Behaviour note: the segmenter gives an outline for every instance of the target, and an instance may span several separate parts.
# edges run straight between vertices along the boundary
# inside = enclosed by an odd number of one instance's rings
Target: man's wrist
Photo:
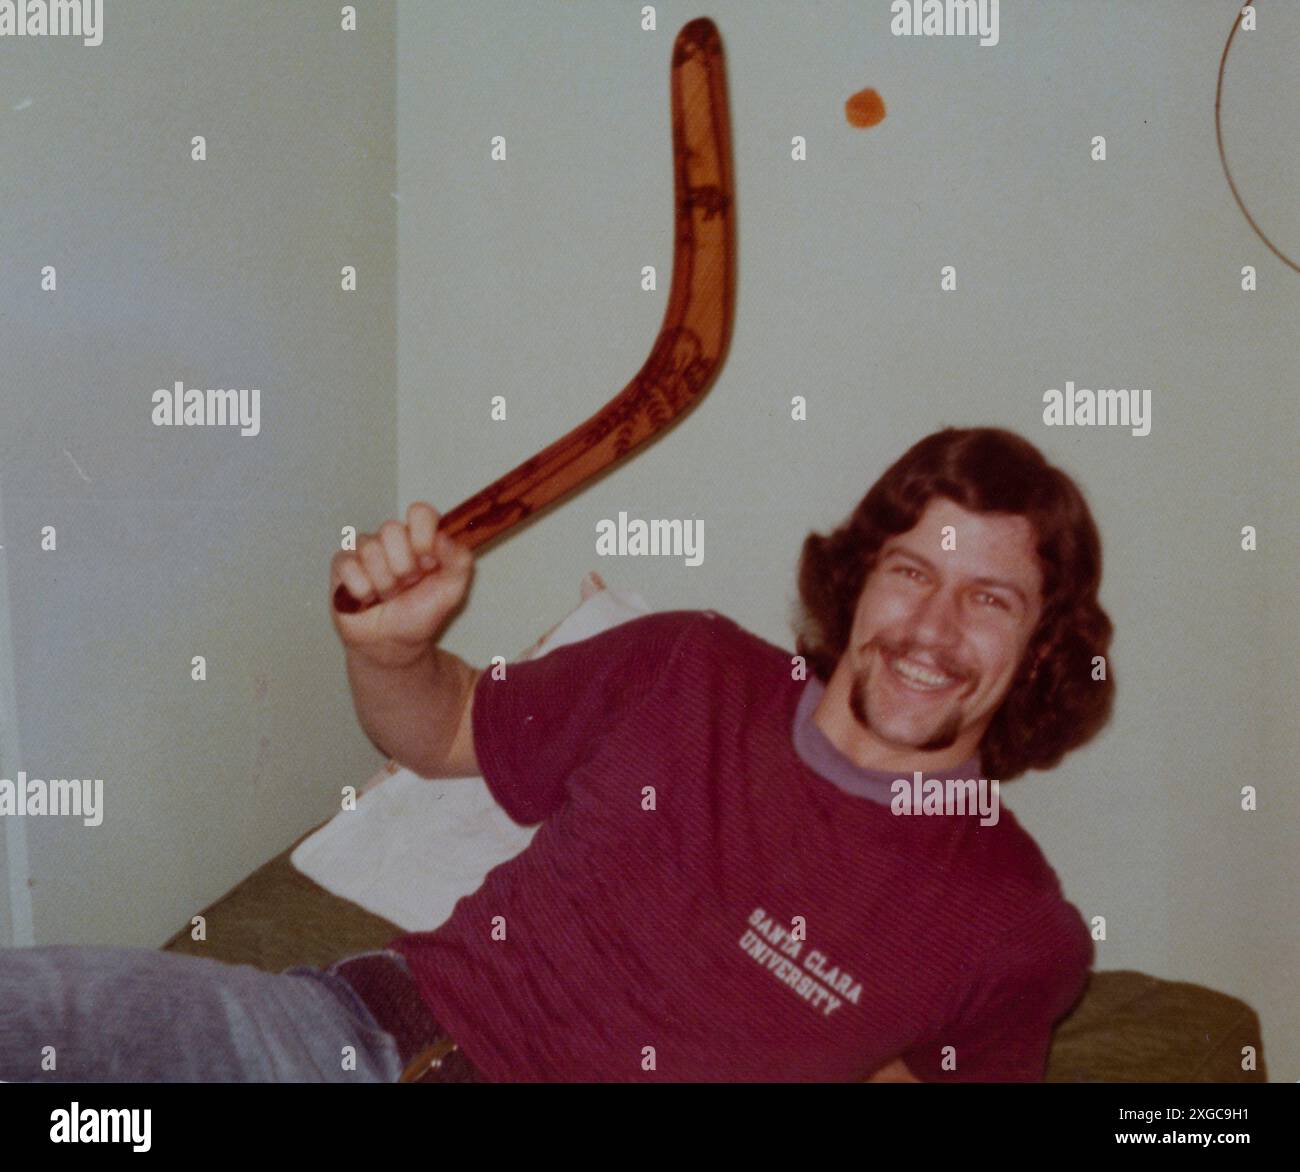
[[[432,667],[438,657],[438,647],[432,639],[422,643],[405,646],[393,643],[382,648],[365,649],[354,647],[345,647],[349,663],[367,671],[413,673]]]

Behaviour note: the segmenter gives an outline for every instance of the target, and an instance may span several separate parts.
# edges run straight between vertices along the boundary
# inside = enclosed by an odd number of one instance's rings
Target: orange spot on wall
[[[874,126],[883,120],[886,112],[883,100],[874,89],[866,88],[851,96],[845,103],[845,114],[850,125],[860,128]]]

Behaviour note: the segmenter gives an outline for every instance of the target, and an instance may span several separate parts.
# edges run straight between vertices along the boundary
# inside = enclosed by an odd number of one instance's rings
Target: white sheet
[[[361,786],[356,810],[342,811],[297,847],[290,858],[294,866],[318,884],[409,931],[430,931],[446,921],[458,899],[477,890],[491,868],[515,856],[528,845],[536,829],[519,827],[509,819],[492,798],[482,778],[428,780],[391,763]],[[561,645],[582,640],[651,610],[638,593],[599,589],[521,658],[535,658]]]

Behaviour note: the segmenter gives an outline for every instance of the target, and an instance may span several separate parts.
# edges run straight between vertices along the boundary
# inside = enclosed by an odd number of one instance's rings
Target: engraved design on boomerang
[[[472,550],[497,537],[628,456],[681,418],[701,399],[723,365],[733,325],[736,269],[734,191],[723,48],[714,22],[701,17],[682,27],[674,43],[670,76],[670,101],[674,167],[675,237],[670,293],[661,326],[649,356],[636,376],[594,416],[441,517],[437,527]],[[341,583],[333,596],[338,611],[352,613],[377,605],[378,599],[360,605]]]

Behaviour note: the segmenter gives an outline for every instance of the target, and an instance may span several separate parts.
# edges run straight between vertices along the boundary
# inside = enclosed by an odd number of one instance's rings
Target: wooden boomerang
[[[723,49],[714,22],[701,17],[683,26],[674,43],[670,79],[675,201],[675,241],[671,287],[663,321],[649,356],[636,376],[599,413],[441,517],[437,528],[472,549],[499,535],[618,462],[683,416],[704,394],[722,366],[732,329],[735,285],[734,200]],[[378,604],[378,598],[359,604],[342,583],[334,593],[335,608],[351,614]]]

